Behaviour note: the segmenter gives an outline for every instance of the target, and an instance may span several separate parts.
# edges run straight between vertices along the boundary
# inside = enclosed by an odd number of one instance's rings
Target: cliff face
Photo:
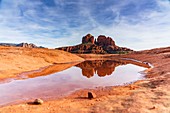
[[[104,54],[107,52],[103,50],[103,48],[94,44],[88,43],[90,44],[82,44],[74,46],[65,47],[57,48],[58,50],[62,50],[73,53],[80,53],[78,54],[87,53],[102,54]]]
[[[97,40],[93,38],[95,37],[90,34],[88,34],[82,38],[82,43],[78,45],[74,46],[64,47],[57,48],[55,49],[62,50],[73,53],[92,53],[99,54],[112,53],[125,52],[134,51],[130,49],[129,48],[121,47],[120,47],[116,45],[114,40],[110,37],[107,37],[103,35],[98,36]]]
[[[116,46],[114,40],[113,42],[112,38],[104,36],[105,35],[101,35],[99,36],[98,36],[96,44],[103,47],[110,46],[114,46],[115,47]]]

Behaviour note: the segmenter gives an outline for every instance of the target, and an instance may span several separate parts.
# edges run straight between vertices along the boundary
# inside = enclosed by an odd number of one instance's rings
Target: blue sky
[[[90,33],[96,37],[101,34],[112,37],[116,41],[117,45],[129,47],[136,50],[140,50],[166,46],[170,45],[170,0],[0,0],[0,42],[16,43],[25,42],[33,43],[47,47],[57,47],[62,46],[75,45],[81,42],[81,38],[88,33]]]

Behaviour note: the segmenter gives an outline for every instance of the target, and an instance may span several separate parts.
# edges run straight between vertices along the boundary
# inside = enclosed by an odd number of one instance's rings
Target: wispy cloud
[[[170,4],[169,0],[121,0],[123,1],[114,0],[62,0],[0,0],[0,38],[1,42],[12,42],[16,43],[23,42],[31,42],[40,45],[51,47],[56,47],[77,44],[81,41],[81,37],[87,33],[91,33],[97,36],[103,34],[113,37],[116,41],[118,45],[131,47],[138,50],[163,46],[169,46],[170,42],[169,40],[170,34]]]

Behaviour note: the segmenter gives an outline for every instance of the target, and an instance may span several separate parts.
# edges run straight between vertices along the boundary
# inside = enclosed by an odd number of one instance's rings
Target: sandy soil
[[[170,81],[170,47],[165,48],[137,52],[127,55],[121,55],[121,57],[126,58],[132,58],[143,61],[149,62],[155,67],[148,71],[146,80],[138,81],[130,85],[125,86],[107,87],[101,87],[94,89],[86,89],[78,91],[66,97],[55,100],[51,100],[46,102],[42,105],[32,105],[25,103],[17,105],[8,106],[0,108],[0,113],[40,113],[38,112],[45,113],[79,113],[83,112],[100,113],[170,113],[170,85],[169,87]],[[87,99],[87,91],[91,91],[96,92],[97,98],[91,100]],[[109,58],[114,58],[115,56],[109,55]],[[88,56],[80,55],[85,58]],[[107,55],[101,57],[108,57]],[[91,55],[94,56],[96,55]]]
[[[64,63],[71,62],[82,61],[85,60],[81,58],[76,55],[71,54],[63,51],[57,50],[43,49],[39,49],[31,48],[33,49],[28,48],[10,47],[4,47],[0,46],[0,77],[1,81],[3,78],[15,77],[19,74],[23,72],[39,69],[39,68],[47,66],[58,63]]]

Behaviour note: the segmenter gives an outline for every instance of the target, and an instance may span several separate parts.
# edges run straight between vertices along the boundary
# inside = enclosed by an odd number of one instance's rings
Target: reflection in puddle
[[[103,86],[103,87],[108,86],[122,85],[126,83],[134,82],[135,81],[143,78],[143,77],[139,72],[144,70],[147,67],[142,67],[131,64],[129,62],[123,61],[101,60],[97,60],[99,61],[86,61],[82,63],[78,64],[73,64],[76,65],[69,68],[71,64],[67,65],[55,66],[50,67],[43,70],[42,71],[41,75],[45,75],[45,73],[49,75],[47,76],[41,76],[36,71],[35,76],[33,73],[29,74],[28,75],[28,79],[19,80],[15,80],[8,83],[4,83],[0,84],[0,92],[1,90],[0,97],[0,105],[3,105],[10,104],[22,101],[27,100],[38,98],[47,99],[52,98],[56,98],[70,93],[79,89],[92,88]],[[52,69],[58,70],[56,71],[60,70],[61,71],[53,74],[50,74],[50,70],[54,70]],[[60,67],[62,69],[57,69],[57,67],[59,68]],[[67,68],[64,67],[66,66]]]
[[[92,61],[85,61],[77,65],[76,66],[81,68],[82,70],[82,75],[87,76],[85,77],[89,78],[93,76],[97,73],[98,76],[103,77],[107,75],[111,75],[113,71],[114,71],[117,66],[127,64],[124,62],[120,62],[109,60],[94,60]]]

